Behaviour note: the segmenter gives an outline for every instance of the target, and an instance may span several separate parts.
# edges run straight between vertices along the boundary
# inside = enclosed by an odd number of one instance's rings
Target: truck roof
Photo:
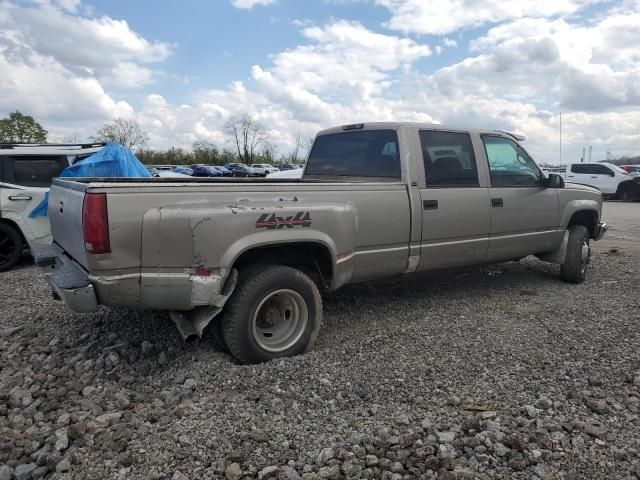
[[[368,122],[362,123],[338,126],[322,130],[317,135],[322,135],[352,130],[368,130],[391,129],[396,129],[402,126],[410,126],[420,128],[441,130],[466,131],[476,133],[487,133],[496,134],[502,136],[507,136],[519,141],[525,140],[525,136],[500,130],[490,129],[480,129],[440,124],[413,122]]]
[[[76,144],[42,144],[0,143],[0,156],[47,155],[74,155],[90,153],[95,153],[104,147],[107,143],[95,142],[94,143]]]

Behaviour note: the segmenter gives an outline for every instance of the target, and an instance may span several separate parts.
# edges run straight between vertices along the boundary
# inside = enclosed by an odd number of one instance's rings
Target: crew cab
[[[560,175],[545,175],[520,143],[522,137],[488,129],[477,130],[413,123],[370,123],[343,126],[321,131],[316,137],[301,179],[55,179],[49,202],[54,244],[38,251],[37,258],[54,293],[76,312],[92,312],[100,305],[168,311],[183,336],[199,335],[212,320],[213,336],[243,364],[303,353],[314,345],[323,319],[320,290],[333,291],[348,283],[424,271],[520,259],[530,254],[560,265],[560,274],[566,282],[579,283],[585,279],[590,257],[590,241],[600,239],[608,227],[601,222],[602,195],[596,188],[564,182]]]
[[[597,163],[574,163],[567,165],[565,176],[566,180],[575,183],[592,186],[598,188],[604,196],[627,201],[636,200],[640,200],[640,174],[634,172],[630,172],[616,165],[605,162],[599,162]]]
[[[105,144],[0,144],[0,271],[11,269],[28,250],[35,245],[46,245],[51,243],[51,237],[48,217],[31,215],[35,208],[41,203],[49,189],[52,178],[57,177],[64,168],[100,150]]]

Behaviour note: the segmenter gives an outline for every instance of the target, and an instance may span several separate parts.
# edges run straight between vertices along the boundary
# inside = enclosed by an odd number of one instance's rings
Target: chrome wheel
[[[260,302],[255,312],[252,323],[252,332],[255,341],[260,348],[268,352],[275,353],[284,351],[292,347],[302,336],[307,326],[309,314],[306,304],[302,296],[293,290],[283,289],[272,292]]]

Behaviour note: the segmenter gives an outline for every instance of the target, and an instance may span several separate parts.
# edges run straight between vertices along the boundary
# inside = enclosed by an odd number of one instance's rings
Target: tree
[[[291,152],[289,156],[289,162],[294,164],[298,163],[298,159],[301,147],[302,147],[302,141],[300,133],[297,133],[294,141],[294,145]]]
[[[225,127],[232,136],[234,140],[240,162],[247,164],[253,164],[257,147],[266,141],[266,133],[258,122],[253,120],[247,113],[239,117],[233,116],[227,123]]]
[[[7,118],[0,119],[0,143],[46,143],[47,139],[47,132],[32,116],[24,115],[20,112],[16,110],[15,112],[11,112]]]
[[[213,165],[217,164],[220,160],[220,153],[217,147],[213,143],[203,140],[198,140],[192,143],[192,147],[193,155],[196,163],[201,163]]]
[[[266,163],[272,164],[276,163],[276,148],[273,143],[268,141],[264,141],[260,154],[265,164]]]
[[[147,132],[143,131],[135,120],[130,120],[121,118],[117,118],[111,123],[107,123],[98,129],[95,136],[91,138],[95,141],[102,142],[111,142],[119,144],[130,149],[138,148],[139,149],[143,148],[149,140],[149,136]]]

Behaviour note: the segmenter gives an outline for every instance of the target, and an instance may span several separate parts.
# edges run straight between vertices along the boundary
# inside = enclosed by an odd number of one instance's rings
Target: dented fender
[[[141,252],[141,305],[162,309],[164,305],[174,305],[169,309],[189,310],[198,306],[215,305],[227,299],[220,293],[238,257],[252,248],[298,242],[318,243],[326,247],[331,253],[335,269],[340,254],[347,255],[355,248],[357,225],[356,207],[350,202],[311,202],[294,199],[254,202],[240,201],[229,204],[213,202],[186,202],[148,210],[143,217]],[[340,284],[345,283],[351,276],[347,265],[340,265]]]

